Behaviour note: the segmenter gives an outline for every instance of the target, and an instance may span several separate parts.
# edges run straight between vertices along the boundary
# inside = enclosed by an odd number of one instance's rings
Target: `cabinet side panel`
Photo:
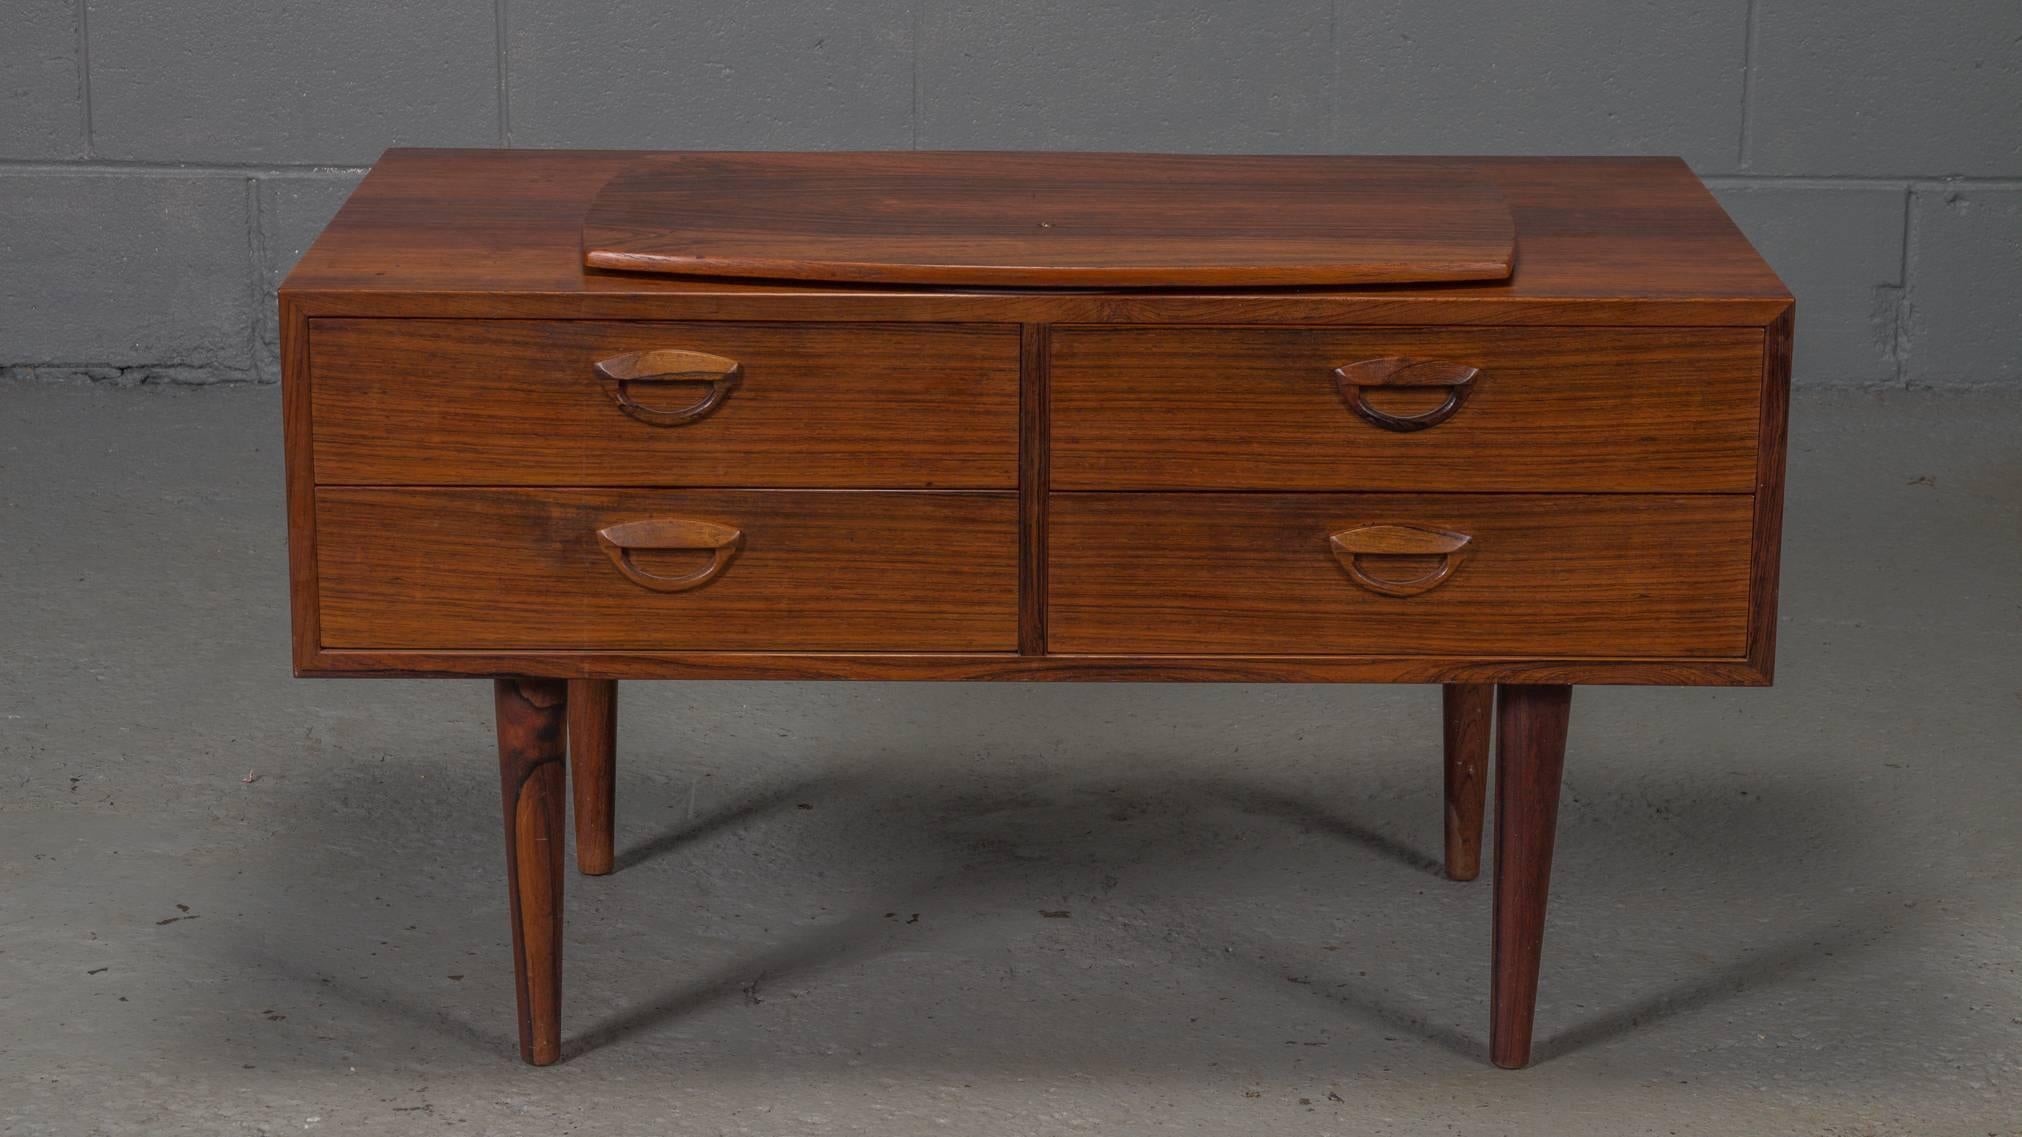
[[[1029,323],[1023,327],[1021,361],[1020,511],[1021,515],[1019,641],[1020,654],[1037,657],[1046,651],[1046,573],[1051,424],[1049,359],[1050,326]]]
[[[1773,679],[1777,627],[1782,517],[1786,470],[1788,411],[1795,310],[1794,304],[1766,328],[1765,336],[1758,460],[1751,554],[1751,624],[1749,661],[1767,683]]]
[[[321,640],[315,551],[316,543],[309,354],[309,322],[301,302],[284,292],[279,299],[286,496],[293,668],[298,675],[316,669]]]

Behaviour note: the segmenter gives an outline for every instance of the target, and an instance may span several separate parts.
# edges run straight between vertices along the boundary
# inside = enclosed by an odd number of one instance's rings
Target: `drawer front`
[[[1019,333],[1011,325],[873,325],[401,319],[317,319],[310,323],[310,364],[315,478],[321,484],[1010,488],[1017,484]]]
[[[1735,658],[1746,653],[1752,499],[1744,495],[1650,496],[1067,493],[1050,499],[1049,649],[1065,653],[1452,655],[1479,658]]]
[[[342,487],[316,491],[317,570],[323,647],[340,648],[885,651],[1013,651],[1017,642],[1018,527],[1014,493],[445,489]]]
[[[1062,328],[1051,337],[1051,483],[1054,489],[1281,489],[1608,492],[1749,492],[1755,473],[1764,336],[1757,329],[1522,329]]]

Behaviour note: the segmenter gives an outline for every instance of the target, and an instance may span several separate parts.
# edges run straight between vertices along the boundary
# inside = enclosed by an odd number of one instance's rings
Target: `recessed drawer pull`
[[[685,519],[652,519],[615,524],[599,531],[597,535],[603,550],[624,575],[642,587],[661,592],[677,592],[698,588],[718,576],[743,546],[743,532],[733,527],[705,521]],[[711,562],[682,576],[665,576],[645,571],[632,562],[634,551],[711,551]]]
[[[1361,418],[1385,430],[1402,433],[1424,430],[1440,424],[1457,412],[1465,401],[1480,370],[1470,365],[1443,360],[1406,357],[1389,357],[1361,361],[1335,368],[1334,375],[1342,396]],[[1425,387],[1448,387],[1447,397],[1441,405],[1420,414],[1404,416],[1390,414],[1369,405],[1364,390],[1370,387],[1416,388]]]
[[[1415,525],[1376,525],[1333,533],[1328,540],[1333,554],[1356,583],[1371,591],[1387,596],[1406,597],[1425,593],[1446,581],[1469,553],[1470,535]],[[1402,579],[1372,575],[1364,566],[1364,561],[1391,558],[1409,562],[1437,558],[1437,564],[1419,575]]]
[[[742,382],[741,364],[734,360],[712,354],[676,349],[660,349],[626,354],[597,362],[594,368],[605,391],[627,415],[656,426],[679,426],[699,420],[716,410]],[[707,384],[708,389],[700,399],[686,406],[668,409],[647,406],[635,400],[629,384]]]

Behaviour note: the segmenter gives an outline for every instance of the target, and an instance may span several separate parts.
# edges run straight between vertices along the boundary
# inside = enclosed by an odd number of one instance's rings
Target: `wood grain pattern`
[[[1080,326],[1093,324],[1199,326],[1259,325],[1333,327],[1414,326],[1764,327],[1789,305],[1788,296],[1661,295],[1643,298],[1575,293],[1512,303],[1508,292],[1484,295],[1457,284],[1426,294],[1401,286],[1352,290],[1290,289],[1239,291],[1191,290],[985,290],[858,286],[839,291],[822,285],[768,286],[630,274],[590,274],[586,278],[676,281],[663,296],[659,290],[516,293],[425,290],[395,293],[364,290],[298,288],[288,294],[316,318],[576,319],[580,320],[841,323],[905,322],[950,323],[1002,321]]]
[[[945,152],[827,153],[678,153],[643,157],[627,165],[596,192],[583,223],[584,261],[590,268],[773,280],[997,287],[1120,287],[1332,285],[1504,279],[1510,273],[1516,236],[1508,208],[1496,188],[1460,164],[1389,157]]]
[[[1755,487],[1763,344],[1760,330],[1662,330],[1397,328],[1365,331],[1233,328],[1060,328],[1052,333],[1053,485],[1056,489],[1319,489],[1595,492],[1749,492]],[[1342,396],[1334,371],[1345,364],[1400,356],[1433,358],[1480,368],[1460,409],[1432,428],[1399,434],[1363,420]],[[1362,392],[1376,409],[1412,415],[1437,408],[1450,392],[1437,387]]]
[[[840,292],[816,285],[778,285],[760,296],[760,284],[739,292],[723,280],[726,291],[684,289],[579,293],[480,293],[427,289],[394,293],[356,289],[296,289],[289,294],[314,318],[401,318],[405,320],[676,320],[683,322],[792,322],[796,324],[962,324],[1003,320],[1020,324],[1188,326],[1311,326],[1315,328],[1370,328],[1374,326],[1440,326],[1454,328],[1763,328],[1790,304],[1788,295],[1662,295],[1638,298],[1589,294],[1542,297],[1531,303],[1508,303],[1505,293],[1421,293],[1400,287],[1335,291],[1297,287],[1262,291],[1057,289],[911,289],[862,284]],[[642,281],[686,279],[633,274]],[[588,273],[615,280],[628,273]]]
[[[1020,518],[1020,615],[1019,652],[1035,656],[1047,651],[1045,626],[1050,444],[1050,383],[1048,371],[1050,329],[1043,325],[1025,325],[1021,340]]]
[[[655,517],[613,524],[597,530],[598,544],[621,573],[635,584],[655,591],[680,592],[702,587],[721,574],[744,545],[744,533],[735,527],[684,517]],[[651,554],[693,552],[706,554],[706,559],[674,574],[655,572],[642,567],[637,560]]]
[[[1335,368],[1333,374],[1337,388],[1350,409],[1370,424],[1397,433],[1409,433],[1432,428],[1446,421],[1464,405],[1481,370],[1477,366],[1445,360],[1395,356],[1357,360]],[[1370,401],[1373,394],[1386,389],[1412,389],[1439,388],[1440,401],[1428,409],[1400,415],[1385,411]]]
[[[1498,690],[1496,801],[1490,1044],[1491,1061],[1502,1068],[1519,1068],[1529,1063],[1548,894],[1572,690],[1564,685],[1505,685]]]
[[[658,485],[861,488],[1014,488],[1018,477],[1019,337],[1017,326],[725,324],[686,322],[403,320],[316,320],[310,350],[317,481],[338,484]],[[607,395],[594,367],[614,355],[666,348],[712,353],[734,360],[742,370],[739,387],[713,413],[683,426],[659,426],[630,416]],[[694,392],[665,399],[669,406],[695,402]]]
[[[658,349],[629,352],[598,361],[592,366],[607,396],[629,416],[656,426],[670,427],[688,425],[714,412],[742,384],[743,368],[741,362],[712,354],[681,349]],[[689,392],[692,396],[673,405],[656,406],[641,401],[642,391],[671,389]]]
[[[1487,766],[1494,720],[1495,692],[1494,685],[1449,683],[1441,686],[1444,754],[1444,869],[1449,880],[1472,881],[1479,873],[1488,776]]]
[[[1514,682],[1689,686],[1766,686],[1765,677],[1746,659],[1473,656],[1457,654],[1398,655],[1058,653],[1024,657],[1007,652],[872,651],[868,652],[643,650],[407,650],[315,648],[302,674],[323,677],[487,676],[507,672],[563,678],[789,680],[1105,682],[1379,683]]]
[[[1049,639],[1055,651],[1109,653],[1413,653],[1509,657],[1741,657],[1747,649],[1751,502],[1746,496],[1545,495],[1121,494],[1063,493],[1050,503]],[[1437,589],[1415,597],[1384,597],[1354,586],[1328,550],[1330,533],[1376,524],[1411,524],[1469,534],[1467,562]]]
[[[566,684],[549,679],[499,678],[495,683],[498,756],[503,800],[520,1051],[524,1062],[545,1066],[560,1058],[565,816],[565,754]]]
[[[1018,605],[1017,498],[1010,493],[335,488],[317,490],[323,642],[327,647],[762,650],[1016,650]],[[661,592],[642,588],[621,574],[599,548],[597,532],[613,524],[664,516],[710,521],[742,530],[746,545],[720,577],[693,591]],[[707,554],[677,554],[657,570],[670,577],[693,568]]]
[[[1419,595],[1446,582],[1465,559],[1473,542],[1470,535],[1416,525],[1367,525],[1329,535],[1330,552],[1355,583],[1382,596],[1403,597]]]
[[[315,570],[316,524],[313,469],[314,453],[308,362],[308,320],[298,299],[286,296],[280,298],[278,312],[282,374],[283,442],[288,550],[292,670],[298,676],[315,671],[320,643],[320,591]]]
[[[323,645],[317,610],[311,438],[300,410],[292,416],[289,466],[296,674],[491,674],[517,666],[535,675],[578,676],[591,667],[639,678],[1006,678],[1026,681],[1065,678],[1246,678],[1276,682],[1433,682],[1444,681],[1765,683],[1774,607],[1760,595],[1773,581],[1773,569],[1757,559],[1749,659],[1544,657],[1367,651],[1339,658],[1311,653],[1175,654],[1073,652],[1044,660],[1005,660],[1002,654],[905,648],[903,657],[859,651],[742,651],[677,647],[544,647],[505,655],[481,649],[387,649]],[[503,318],[542,310],[568,319],[595,313],[608,298],[628,316],[730,318],[833,320],[867,314],[1025,320],[1024,344],[1052,336],[1042,320],[1198,320],[1240,327],[1285,317],[1337,327],[1398,318],[1609,324],[1623,319],[1622,295],[1548,295],[1523,271],[1507,286],[1526,295],[1520,312],[1451,300],[1476,288],[1204,295],[964,293],[894,289],[785,289],[744,285],[661,287],[652,280],[607,298],[578,291],[386,292],[364,275],[332,293],[297,288],[283,296],[283,342],[294,342],[286,389],[291,406],[308,403],[309,312],[416,315],[446,306]],[[1715,225],[1675,225],[1697,186],[1661,188],[1663,164],[1493,164],[1519,210],[1540,210],[1532,230],[1600,239],[1604,228],[1631,244],[1657,233],[1698,232],[1697,245],[1724,245]],[[1048,384],[1031,380],[1044,360],[1032,360],[1021,386],[1021,557],[1019,637],[1023,651],[1043,649],[1045,625],[1045,418]],[[1754,297],[1662,288],[1636,296],[1637,322],[1671,320],[1690,307],[1694,324],[1736,322],[1787,311],[1787,294],[1768,286]],[[1597,183],[1646,183],[1645,203],[1665,216],[1635,218],[1627,198]],[[567,194],[558,185],[522,186],[536,215]],[[508,262],[527,217],[517,213],[496,237]],[[409,190],[455,194],[459,188],[425,177],[405,184]],[[1781,424],[1781,410],[1764,399],[1758,429]],[[1757,494],[1757,549],[1767,546],[1762,527],[1771,515]],[[1708,261],[1691,261],[1666,268],[1689,280]],[[1595,252],[1592,270],[1604,276],[1613,257]],[[396,274],[426,271],[402,260]]]
[[[1528,1061],[1572,683],[1767,684],[1773,664],[1792,319],[1788,293],[1677,159],[1426,159],[1411,168],[1442,185],[1479,168],[1522,231],[1523,254],[1508,280],[1362,288],[1053,290],[772,283],[582,270],[581,221],[599,186],[638,158],[634,153],[392,151],[380,162],[282,287],[281,312],[294,665],[299,675],[499,676],[498,735],[522,1057],[541,1065],[560,1058],[563,799],[573,760],[579,867],[592,875],[611,868],[618,678],[1431,682],[1443,685],[1447,872],[1459,880],[1478,873],[1490,710],[1499,724],[1491,1058],[1508,1067]],[[1167,160],[1253,186],[1216,203],[1217,217],[1311,257],[1310,218],[1282,206],[1319,184],[1263,175],[1361,159],[995,158],[1032,176],[1111,163],[1137,180],[1134,193],[1066,202],[1117,235],[1170,230],[1210,199],[1151,175]],[[944,250],[951,215],[833,209],[889,169],[945,167],[947,156],[794,156],[674,160],[801,172],[797,201],[823,172],[838,242],[900,227]],[[1206,281],[1267,266],[1255,242],[1240,262],[1194,223],[1188,266]],[[1142,272],[1150,262],[1124,240],[1023,268]],[[1032,226],[1059,197],[969,213],[963,225]],[[990,268],[971,245],[929,264]],[[1045,239],[1055,253],[1090,235],[1070,227]],[[735,205],[760,214],[781,200],[758,191]],[[784,252],[804,265],[825,252],[804,240]]]
[[[1781,540],[1795,310],[1793,305],[1767,329],[1763,365],[1762,420],[1759,435],[1754,524],[1752,534],[1750,661],[1767,683],[1773,678],[1778,612]]]
[[[567,696],[569,737],[568,752],[578,871],[588,875],[606,875],[614,870],[615,760],[617,721],[617,684],[614,680],[580,679],[568,681]]]
[[[581,222],[598,187],[641,155],[639,151],[388,150],[283,286],[312,316],[365,315],[728,320],[1001,320],[1013,322],[1134,322],[1404,324],[1765,325],[1787,306],[1790,295],[1683,162],[1674,158],[1466,158],[1428,160],[1478,172],[1506,198],[1522,240],[1514,276],[1505,282],[1263,292],[1045,294],[769,284],[582,270]]]

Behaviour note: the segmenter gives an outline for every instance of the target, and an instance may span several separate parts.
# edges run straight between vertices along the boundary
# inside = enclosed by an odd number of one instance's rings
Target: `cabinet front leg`
[[[615,750],[617,722],[617,688],[615,680],[572,680],[568,682],[569,764],[573,786],[577,868],[586,875],[604,875],[614,871]]]
[[[501,678],[495,681],[496,713],[513,940],[516,1000],[521,1057],[532,1065],[550,1065],[560,1058],[560,1036],[566,776],[565,747],[567,684],[561,680]]]
[[[1495,686],[1488,684],[1445,684],[1442,689],[1444,733],[1445,872],[1452,881],[1471,881],[1478,877],[1485,808],[1489,752],[1495,701]]]
[[[1498,691],[1498,717],[1490,1048],[1492,1062],[1503,1068],[1519,1068],[1529,1063],[1549,880],[1572,688],[1562,685],[1503,685]]]

